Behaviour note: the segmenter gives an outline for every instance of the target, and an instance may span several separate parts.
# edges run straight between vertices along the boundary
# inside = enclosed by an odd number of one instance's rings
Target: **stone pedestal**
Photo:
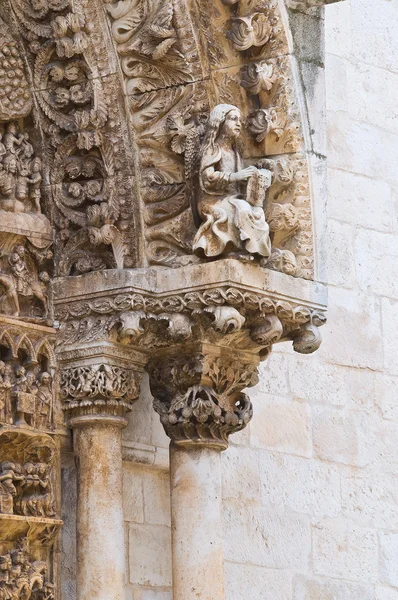
[[[74,447],[77,467],[78,485],[77,528],[77,600],[124,600],[124,569],[125,557],[122,502],[122,447],[121,430],[126,424],[126,420],[120,417],[111,416],[83,417],[71,419],[70,424],[73,429]]]
[[[204,600],[224,600],[224,555],[222,521],[222,501],[220,448],[203,446],[185,447],[171,443],[170,450],[171,515],[172,523],[173,594],[174,600],[189,600],[197,598]]]

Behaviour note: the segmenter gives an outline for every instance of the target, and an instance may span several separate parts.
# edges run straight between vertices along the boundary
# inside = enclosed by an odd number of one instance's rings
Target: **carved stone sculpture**
[[[55,600],[55,586],[49,579],[49,570],[47,562],[42,560],[35,560],[32,556],[28,538],[20,538],[12,549],[0,555],[0,598],[6,600]]]
[[[54,467],[55,449],[54,443],[50,437],[44,434],[22,429],[5,428],[0,430],[0,440],[2,447],[2,460],[0,464],[0,514],[18,515],[29,517],[41,517],[54,520],[56,513],[56,505],[54,487],[56,480],[56,475]]]
[[[41,172],[42,168],[41,159],[35,155],[27,133],[21,133],[17,122],[9,121],[0,132],[0,210],[19,213],[41,213],[41,207],[40,203],[41,195],[40,189],[42,178]]]
[[[0,122],[23,117],[30,113],[32,105],[32,99],[28,88],[28,84],[24,72],[24,67],[19,48],[17,43],[9,34],[8,26],[0,18]],[[2,149],[0,143],[0,155]]]
[[[54,425],[53,396],[52,377],[51,373],[55,367],[55,358],[49,329],[30,329],[28,325],[18,322],[4,322],[0,320],[0,347],[6,356],[0,363],[0,424],[6,425],[11,424],[43,430],[52,429]]]
[[[203,221],[194,239],[193,248],[195,252],[203,251],[205,256],[213,257],[233,251],[241,254],[262,256],[267,258],[271,252],[271,243],[269,237],[269,227],[265,219],[264,210],[265,193],[271,182],[271,173],[265,169],[259,170],[253,166],[244,168],[236,143],[241,131],[241,117],[239,109],[231,105],[223,104],[215,107],[210,114],[201,151],[201,159],[199,175],[201,193],[198,202],[198,213]],[[244,184],[248,182],[245,190]]]

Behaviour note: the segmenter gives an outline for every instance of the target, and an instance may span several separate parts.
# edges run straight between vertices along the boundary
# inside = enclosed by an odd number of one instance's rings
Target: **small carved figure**
[[[37,473],[39,480],[39,485],[38,496],[36,502],[36,515],[39,516],[52,517],[55,515],[54,504],[54,496],[53,496],[51,480],[48,465],[44,463],[37,464]]]
[[[11,596],[6,596],[3,591],[5,589],[6,585],[10,583],[10,573],[12,565],[11,557],[9,553],[0,556],[0,600],[11,598]]]
[[[25,247],[21,245],[14,246],[13,252],[10,255],[8,260],[16,285],[16,290],[19,295],[30,297],[32,296],[36,298],[42,303],[45,315],[47,312],[47,301],[44,284],[48,281],[48,274],[44,272],[41,275],[41,281],[38,281],[30,272],[26,260],[26,252]]]
[[[7,124],[6,131],[3,138],[4,139],[4,143],[7,153],[12,154],[16,154],[17,150],[21,145],[25,138],[22,134],[19,134],[17,122],[12,121]]]
[[[232,105],[220,104],[213,109],[210,115],[201,152],[201,160],[199,178],[201,193],[198,203],[198,212],[203,222],[200,226],[193,243],[193,251],[202,252],[210,258],[232,251],[241,255],[258,255],[262,257],[270,257],[271,247],[268,225],[266,221],[263,207],[266,191],[271,183],[271,173],[265,169],[258,169],[254,166],[243,168],[242,161],[236,144],[241,132],[241,115],[239,109]]]
[[[15,464],[11,462],[5,462],[1,464],[0,483],[0,513],[7,514],[14,514],[14,497],[16,496],[17,492],[14,482],[24,481],[24,476],[19,474]]]
[[[40,200],[41,194],[40,190],[42,179],[41,171],[42,165],[40,158],[34,155],[34,150],[27,133],[19,133],[18,123],[13,121],[7,124],[5,134],[0,133],[0,209],[10,212],[32,212],[41,213]]]
[[[39,484],[39,478],[35,470],[35,465],[32,463],[28,463],[24,465],[24,480],[21,489],[21,493],[17,503],[17,509],[20,514],[25,515],[30,515],[34,516],[36,513],[36,505],[37,491]]]
[[[39,384],[36,397],[35,426],[43,429],[49,427],[49,422],[51,417],[52,395],[51,382],[52,384],[51,375],[47,372],[42,372],[39,377]]]
[[[41,185],[42,179],[41,170],[42,166],[41,161],[39,157],[35,157],[30,164],[30,175],[29,182],[31,185],[31,197],[34,203],[34,208],[37,213],[41,213],[40,198],[41,200]]]
[[[11,423],[12,421],[11,409],[10,394],[10,390],[12,386],[8,371],[7,370],[7,366],[4,361],[0,361],[0,422],[7,423]]]
[[[28,386],[29,384],[29,380],[26,376],[26,372],[24,366],[16,366],[15,373],[16,379],[13,388],[13,394],[16,399],[16,424],[23,425],[30,425],[35,411],[35,395],[31,393]],[[29,421],[29,424],[26,419],[27,417]]]
[[[1,298],[2,305],[6,300],[10,304],[11,314],[14,318],[19,316],[19,304],[17,288],[15,284],[14,278],[10,275],[6,275],[0,267],[0,287],[4,290],[4,294]]]

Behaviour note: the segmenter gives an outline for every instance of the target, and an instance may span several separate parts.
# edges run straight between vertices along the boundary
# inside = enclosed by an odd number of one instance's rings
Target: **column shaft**
[[[203,446],[185,447],[171,443],[170,450],[171,502],[172,530],[173,580],[173,600],[224,600],[224,559],[222,521],[221,471],[220,450]]]
[[[122,449],[121,428],[124,424],[124,419],[116,420],[109,418],[106,423],[96,422],[76,425],[71,423],[74,428],[74,449],[77,460],[78,472],[77,531],[77,600],[124,600],[124,580],[125,556],[122,499]]]

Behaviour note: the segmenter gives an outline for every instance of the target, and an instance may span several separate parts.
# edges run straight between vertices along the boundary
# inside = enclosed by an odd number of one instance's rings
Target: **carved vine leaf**
[[[242,52],[254,47],[262,47],[269,41],[273,31],[272,27],[267,17],[264,13],[255,13],[245,17],[235,17],[232,21],[231,29],[227,34],[233,45],[237,51]]]

